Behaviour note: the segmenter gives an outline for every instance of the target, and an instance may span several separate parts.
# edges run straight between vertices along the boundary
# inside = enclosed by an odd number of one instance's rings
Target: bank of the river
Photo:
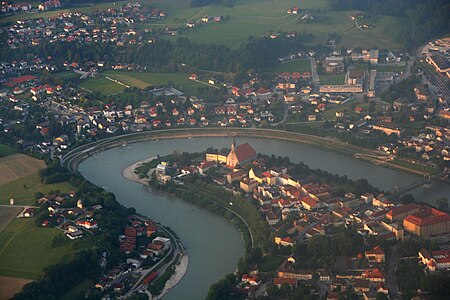
[[[233,136],[272,139],[307,144],[323,149],[344,154],[379,165],[382,165],[390,168],[417,175],[424,175],[429,174],[413,166],[406,166],[391,162],[386,154],[378,151],[363,148],[345,143],[332,138],[326,138],[305,134],[289,132],[281,130],[265,129],[229,128],[196,128],[194,129],[174,129],[143,132],[123,135],[105,139],[90,144],[84,145],[68,152],[63,159],[63,163],[68,166],[70,170],[76,170],[76,165],[81,161],[94,153],[126,144],[147,141],[163,139],[179,139],[197,137],[222,137]]]
[[[171,278],[167,281],[165,286],[162,292],[157,296],[152,299],[153,300],[158,300],[163,298],[163,296],[167,294],[183,277],[187,271],[188,266],[189,262],[189,258],[187,254],[183,254],[185,255],[182,255],[178,263],[175,268],[175,271]]]
[[[157,296],[151,299],[155,300],[160,299],[170,290],[182,279],[186,272],[188,267],[189,258],[187,254],[182,254],[177,265],[176,265],[174,274],[170,278],[166,283],[161,293]],[[146,186],[148,185],[148,178],[141,178],[135,173],[135,169],[144,164],[151,161],[157,157],[152,157],[137,162],[123,169],[122,174],[126,179],[135,182],[142,184]]]

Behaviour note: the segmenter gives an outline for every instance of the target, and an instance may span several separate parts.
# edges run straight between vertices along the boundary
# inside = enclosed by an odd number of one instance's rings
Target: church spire
[[[234,151],[236,148],[236,142],[234,137],[233,140],[231,147],[231,151],[232,149]]]

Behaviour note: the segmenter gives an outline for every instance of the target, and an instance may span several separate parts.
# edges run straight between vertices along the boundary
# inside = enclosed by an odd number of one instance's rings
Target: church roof
[[[254,148],[248,143],[244,143],[236,147],[235,153],[237,157],[239,162],[245,161],[253,157],[256,157],[256,152]]]

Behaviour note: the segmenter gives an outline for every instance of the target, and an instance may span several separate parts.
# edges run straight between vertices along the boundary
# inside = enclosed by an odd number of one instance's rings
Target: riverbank
[[[170,278],[166,283],[162,292],[158,295],[151,299],[160,299],[169,291],[180,281],[187,271],[188,266],[189,258],[187,254],[182,254],[177,265],[176,265],[174,274]],[[150,161],[154,160],[157,157],[152,157],[137,162],[123,169],[122,172],[123,177],[128,180],[132,181],[148,186],[148,178],[141,178],[135,173],[135,169]],[[176,241],[173,242],[176,243]]]
[[[109,138],[85,145],[79,147],[68,152],[62,159],[62,163],[72,170],[76,171],[77,164],[94,153],[96,153],[122,145],[124,143],[135,143],[145,141],[163,139],[182,139],[196,137],[243,137],[262,138],[287,141],[298,143],[306,144],[329,151],[337,152],[376,164],[380,164],[389,168],[417,175],[422,173],[415,168],[405,166],[401,166],[380,158],[389,156],[387,154],[374,150],[363,148],[342,142],[332,138],[326,138],[305,134],[289,132],[284,130],[264,129],[232,128],[195,128],[190,129],[175,129],[152,131],[128,134]],[[376,160],[369,157],[380,157]]]
[[[122,175],[127,179],[147,186],[149,181],[148,182],[148,178],[141,178],[135,173],[135,169],[150,161],[154,160],[157,157],[152,157],[137,162],[127,167],[122,170]]]
[[[189,260],[189,259],[188,255],[184,254],[183,254],[175,268],[175,271],[171,278],[167,281],[165,286],[163,290],[160,294],[153,298],[151,299],[154,300],[158,300],[160,299],[168,292],[180,281],[187,271]]]

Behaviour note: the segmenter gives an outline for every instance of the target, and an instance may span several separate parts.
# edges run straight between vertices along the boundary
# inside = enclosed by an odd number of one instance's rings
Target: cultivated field
[[[35,173],[27,176],[12,182],[10,182],[0,186],[0,204],[9,204],[9,199],[12,198],[15,200],[15,204],[20,205],[28,205],[34,203],[34,193],[38,191],[47,194],[51,191],[69,192],[76,189],[70,183],[66,182],[51,184],[43,184],[40,180],[38,173]]]
[[[288,72],[290,73],[295,72],[301,72],[299,73],[307,72],[311,72],[311,60],[309,59],[298,59],[300,60],[295,60],[283,63],[280,63],[275,66],[271,71],[275,73]]]
[[[5,227],[22,211],[22,208],[18,207],[0,207],[0,232],[2,232]]]
[[[44,161],[36,159],[26,155],[22,154],[14,154],[6,157],[0,158],[0,186],[18,179],[32,174],[46,166]]]
[[[31,280],[15,278],[3,276],[0,276],[0,300],[7,300],[11,298],[15,294],[19,292],[25,284],[26,284],[32,281]]]
[[[80,247],[86,247],[88,242],[84,241],[71,241],[64,236],[62,244],[53,245],[53,238],[59,235],[63,236],[63,232],[55,228],[44,228],[36,226],[34,218],[29,219],[22,218],[20,219],[14,219],[0,234],[0,275],[37,280],[40,276],[45,268],[61,260],[70,256],[74,248],[74,244]]]

